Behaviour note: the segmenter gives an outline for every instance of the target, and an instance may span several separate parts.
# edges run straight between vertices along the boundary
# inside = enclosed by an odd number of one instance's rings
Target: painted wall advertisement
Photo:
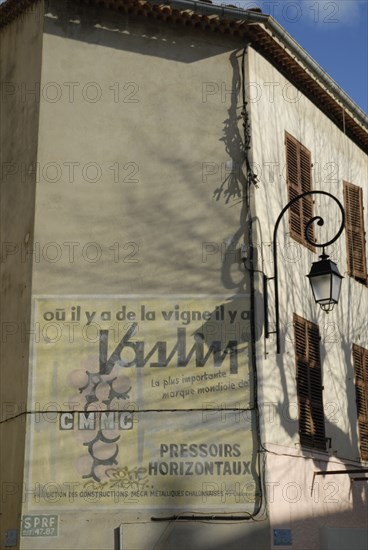
[[[249,299],[243,295],[228,300],[217,296],[174,297],[72,296],[68,297],[36,297],[34,305],[33,350],[30,374],[31,392],[28,409],[34,413],[29,415],[26,497],[28,510],[57,507],[87,508],[100,506],[196,509],[254,509],[258,484],[250,365]]]

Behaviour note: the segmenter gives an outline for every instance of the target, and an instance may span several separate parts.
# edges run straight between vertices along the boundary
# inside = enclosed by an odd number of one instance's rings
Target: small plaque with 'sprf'
[[[273,532],[273,542],[274,546],[291,546],[292,542],[291,529],[274,529]]]

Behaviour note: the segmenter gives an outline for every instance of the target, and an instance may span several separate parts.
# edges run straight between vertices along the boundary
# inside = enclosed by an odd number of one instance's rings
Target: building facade
[[[368,385],[366,219],[368,131],[366,117],[272,18],[259,12],[190,1],[46,2],[8,2],[0,7],[2,22],[2,303],[2,546],[28,549],[55,548],[137,549],[206,548],[346,548],[364,548],[367,540],[367,503]],[[327,191],[345,205],[346,227],[342,237],[326,249],[344,276],[339,304],[327,316],[315,303],[305,276],[318,257],[319,249],[305,241],[304,229],[311,216],[323,216],[325,224],[312,228],[317,244],[334,237],[342,220],[335,201],[321,194],[305,199],[283,216],[277,235],[280,327],[279,354],[276,349],[275,330],[273,230],[282,208],[299,193],[315,190]]]

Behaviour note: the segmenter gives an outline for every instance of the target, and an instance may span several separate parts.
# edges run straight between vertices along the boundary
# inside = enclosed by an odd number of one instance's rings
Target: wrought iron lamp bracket
[[[265,325],[265,334],[267,339],[270,334],[276,334],[276,344],[277,354],[280,354],[280,328],[278,278],[277,247],[277,233],[281,220],[288,209],[294,204],[307,196],[314,195],[323,195],[332,198],[337,204],[340,210],[342,218],[341,224],[339,229],[333,238],[323,243],[318,243],[311,240],[309,236],[309,231],[313,223],[317,223],[320,227],[324,225],[324,219],[320,216],[313,216],[307,223],[305,229],[305,238],[308,243],[314,247],[323,248],[321,258],[325,258],[329,257],[325,253],[325,247],[331,245],[339,238],[343,231],[345,226],[345,212],[343,207],[339,200],[332,194],[321,190],[312,190],[300,194],[292,199],[281,211],[276,221],[273,234],[273,249],[274,271],[274,276],[270,277],[264,276],[264,291]],[[269,331],[268,310],[267,284],[269,280],[274,280],[275,300],[275,324],[276,326],[274,331]]]

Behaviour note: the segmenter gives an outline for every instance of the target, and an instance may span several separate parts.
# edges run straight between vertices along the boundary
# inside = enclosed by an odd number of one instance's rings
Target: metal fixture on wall
[[[283,208],[276,221],[273,236],[274,277],[270,277],[264,276],[264,296],[265,318],[265,334],[267,339],[272,334],[276,334],[276,344],[277,354],[280,354],[280,329],[279,306],[278,281],[277,246],[277,231],[281,220],[284,214],[293,204],[307,196],[315,194],[319,194],[327,196],[331,198],[336,202],[340,209],[342,217],[341,225],[335,236],[330,240],[324,243],[317,243],[312,241],[309,237],[309,231],[312,225],[315,221],[320,226],[324,225],[324,219],[320,216],[312,217],[307,223],[305,229],[305,239],[311,246],[322,248],[323,250],[319,261],[313,263],[310,273],[307,276],[311,284],[313,295],[315,300],[325,312],[331,311],[339,299],[342,277],[335,262],[331,261],[325,253],[325,247],[334,243],[340,236],[345,226],[345,213],[342,205],[335,196],[327,192],[319,190],[315,190],[302,193],[294,198]],[[275,308],[276,326],[274,331],[269,331],[268,312],[268,303],[267,284],[269,280],[274,280],[275,296]]]

